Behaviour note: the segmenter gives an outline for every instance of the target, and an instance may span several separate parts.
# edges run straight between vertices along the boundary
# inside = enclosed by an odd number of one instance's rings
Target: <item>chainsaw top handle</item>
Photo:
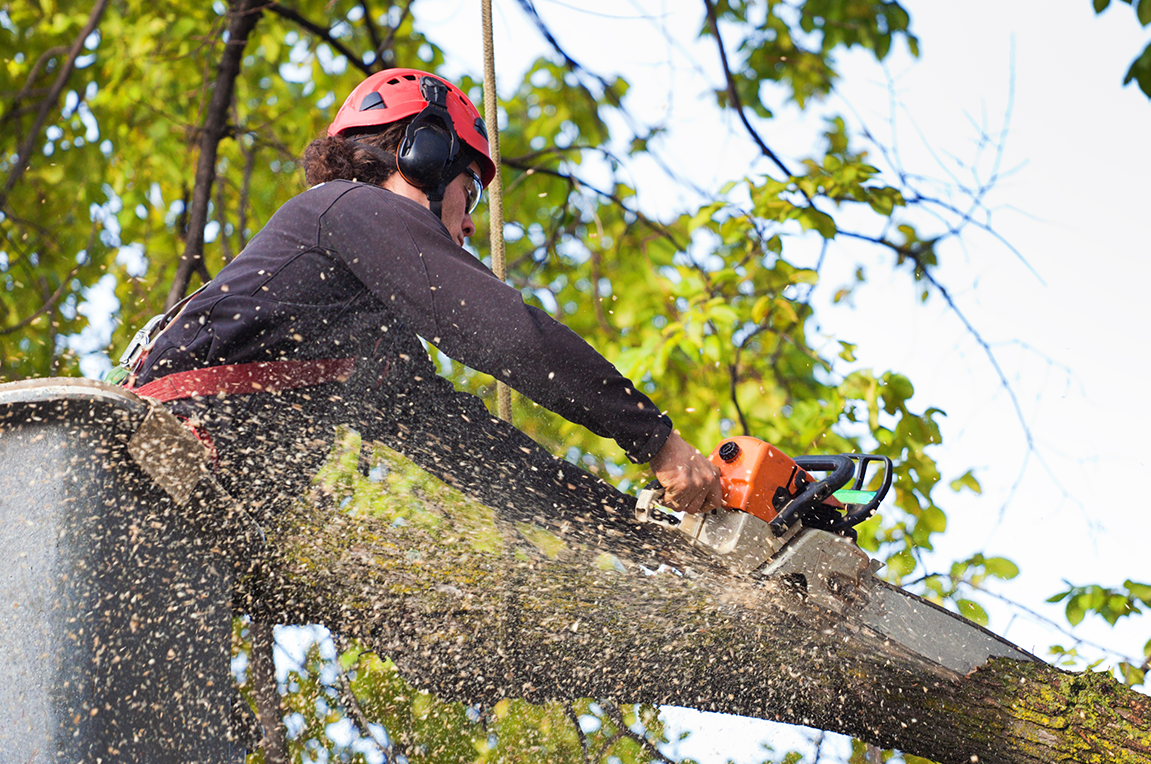
[[[847,456],[837,455],[805,456],[795,457],[794,462],[804,471],[829,472],[828,477],[808,485],[781,509],[769,523],[775,536],[780,536],[797,520],[803,511],[825,501],[837,490],[843,487],[852,478],[855,471],[853,461]]]
[[[844,517],[832,524],[829,530],[839,532],[853,527],[871,517],[890,489],[893,477],[893,466],[890,457],[872,454],[849,454],[845,457],[859,464],[852,487],[852,491],[862,491],[866,480],[869,464],[881,461],[884,465],[884,475],[879,489],[864,503],[854,503],[844,497],[839,497],[848,505],[848,510]]]

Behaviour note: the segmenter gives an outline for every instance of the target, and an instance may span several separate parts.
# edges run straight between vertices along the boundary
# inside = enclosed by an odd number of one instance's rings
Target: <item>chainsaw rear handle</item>
[[[851,528],[871,517],[890,489],[893,477],[893,466],[890,457],[872,454],[849,454],[845,456],[859,465],[853,484],[853,490],[862,490],[866,479],[869,464],[873,462],[882,462],[884,466],[884,476],[880,487],[868,503],[857,505],[829,528],[832,532],[838,532]]]
[[[826,455],[824,456],[804,456],[794,457],[794,462],[804,471],[825,472],[831,473],[828,477],[810,484],[782,508],[769,524],[776,536],[782,535],[798,518],[803,511],[825,500],[851,480],[855,471],[853,462],[848,456],[838,455]]]

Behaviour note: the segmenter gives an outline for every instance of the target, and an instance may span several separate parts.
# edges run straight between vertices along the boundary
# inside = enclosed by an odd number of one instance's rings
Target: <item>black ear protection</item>
[[[442,214],[442,202],[445,188],[468,163],[468,153],[464,152],[447,109],[448,88],[444,82],[426,75],[420,79],[421,94],[428,105],[408,124],[396,155],[397,166],[404,179],[425,192],[431,205],[431,211],[439,218]]]

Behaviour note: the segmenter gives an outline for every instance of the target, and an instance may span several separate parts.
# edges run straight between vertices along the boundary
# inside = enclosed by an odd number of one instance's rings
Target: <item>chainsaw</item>
[[[640,491],[635,508],[636,520],[669,529],[737,574],[779,580],[799,594],[798,607],[818,607],[856,622],[938,664],[964,674],[995,656],[1031,661],[1037,658],[980,626],[874,576],[884,564],[870,559],[856,544],[855,526],[873,516],[892,486],[893,466],[889,457],[870,454],[790,457],[772,445],[753,437],[739,436],[722,440],[708,457],[720,470],[724,506],[706,513],[686,514],[671,512],[660,505],[664,490],[657,482]],[[882,464],[881,475],[871,468]],[[868,489],[870,473],[875,490]]]

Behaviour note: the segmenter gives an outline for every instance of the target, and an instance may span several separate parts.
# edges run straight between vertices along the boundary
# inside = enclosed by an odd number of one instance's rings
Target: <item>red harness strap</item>
[[[130,390],[138,395],[164,402],[197,396],[212,396],[222,394],[243,394],[259,392],[274,392],[335,381],[345,381],[355,368],[355,358],[301,361],[261,362],[210,367],[171,374]]]

